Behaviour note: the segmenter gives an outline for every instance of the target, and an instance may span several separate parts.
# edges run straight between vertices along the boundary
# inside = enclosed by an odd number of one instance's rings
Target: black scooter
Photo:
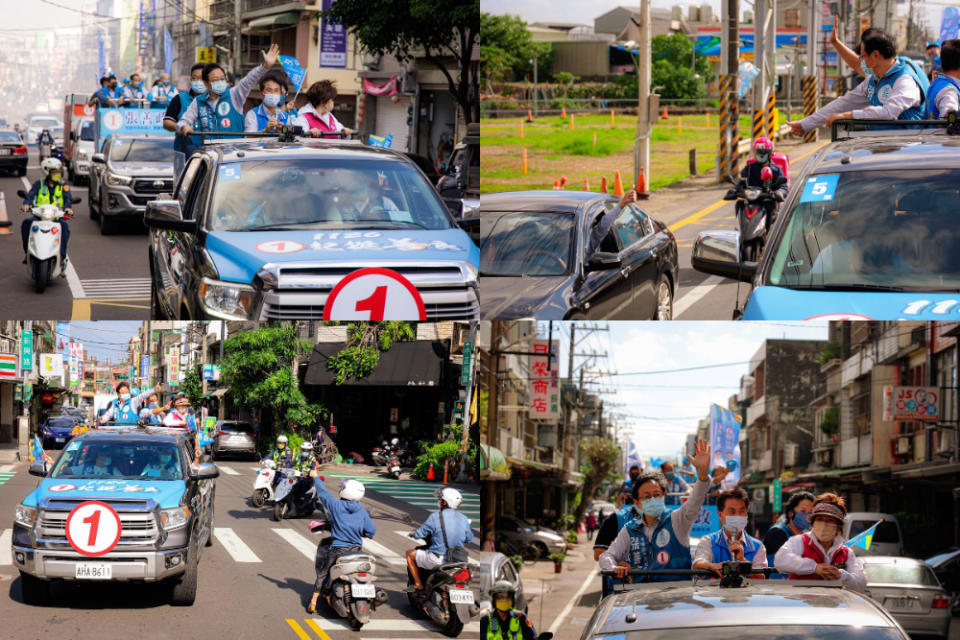
[[[468,587],[472,576],[467,562],[444,563],[434,570],[418,569],[425,589],[417,591],[414,587],[414,580],[409,568],[407,568],[408,580],[407,595],[411,606],[416,610],[424,613],[441,628],[442,633],[450,638],[458,636],[471,619],[479,614],[479,607],[475,602],[473,591]],[[416,549],[423,550],[429,549],[430,544],[429,540]]]

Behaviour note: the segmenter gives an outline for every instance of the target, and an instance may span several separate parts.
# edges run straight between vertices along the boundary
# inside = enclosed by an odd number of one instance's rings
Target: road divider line
[[[716,286],[724,282],[724,278],[714,275],[707,278],[684,295],[674,303],[674,318],[678,317],[703,298]]]
[[[593,585],[593,582],[598,573],[599,569],[593,568],[587,578],[575,594],[567,603],[553,623],[548,629],[555,635],[556,635],[573,606],[576,601],[580,599],[587,587]]]
[[[313,640],[313,638],[308,634],[303,629],[294,619],[288,619],[285,619],[288,624],[301,640]]]
[[[12,543],[12,529],[4,529],[0,534],[0,565],[11,565],[13,562],[11,545]]]
[[[402,530],[395,530],[395,532],[406,540],[410,542],[414,543],[419,546],[425,544],[425,541],[416,538],[412,538],[408,536],[409,530],[406,531]]]
[[[74,298],[71,311],[71,320],[76,321],[89,321],[91,318],[91,307],[92,301],[88,299]]]
[[[317,544],[312,542],[303,536],[290,529],[284,528],[272,528],[274,532],[289,543],[296,549],[302,553],[310,560],[315,560],[316,554]]]
[[[253,563],[261,563],[260,559],[239,537],[231,528],[218,528],[214,527],[214,534],[217,539],[236,562]]]
[[[317,624],[313,619],[306,619],[305,621],[318,636],[323,640],[332,640],[328,634],[321,628]]]
[[[217,465],[218,470],[222,471],[228,475],[240,475],[240,473],[232,468],[225,465],[221,465]]]
[[[417,632],[425,630],[434,632],[438,631],[437,627],[431,622],[419,620],[401,619],[372,619],[367,623],[363,625],[362,632],[377,631],[390,631]],[[341,620],[336,620],[313,618],[319,627],[326,631],[353,631],[348,622]],[[479,620],[464,625],[464,631],[479,633]]]
[[[396,566],[402,566],[406,564],[406,560],[401,556],[392,550],[383,545],[368,538],[362,538],[362,548],[367,552],[380,558],[390,564]]]
[[[727,203],[725,200],[720,200],[681,220],[668,227],[671,232],[675,232],[676,230],[695,222],[701,218],[706,216]]]

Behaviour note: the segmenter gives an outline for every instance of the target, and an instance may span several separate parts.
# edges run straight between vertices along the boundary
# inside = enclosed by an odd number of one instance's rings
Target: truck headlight
[[[160,523],[162,528],[167,531],[179,528],[185,526],[188,522],[190,512],[187,507],[178,507],[178,508],[162,510],[160,513]]]
[[[35,507],[31,507],[21,504],[16,507],[15,518],[15,522],[24,525],[28,527],[32,527],[36,518],[37,509]]]
[[[478,267],[474,264],[466,261],[467,277],[466,283],[476,282],[478,278]]]
[[[203,278],[200,288],[200,297],[207,311],[212,315],[226,319],[237,319],[246,320],[250,318],[257,306],[257,292],[252,286]]]
[[[109,185],[118,186],[122,186],[131,185],[133,178],[131,177],[117,174],[109,173],[106,180]]]

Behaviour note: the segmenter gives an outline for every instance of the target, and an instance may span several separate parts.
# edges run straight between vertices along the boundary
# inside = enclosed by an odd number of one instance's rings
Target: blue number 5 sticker
[[[239,164],[226,164],[219,167],[219,176],[221,181],[234,180],[241,180],[241,168]]]
[[[818,175],[807,178],[800,200],[801,203],[810,202],[824,202],[833,200],[839,177],[839,173],[830,175]]]

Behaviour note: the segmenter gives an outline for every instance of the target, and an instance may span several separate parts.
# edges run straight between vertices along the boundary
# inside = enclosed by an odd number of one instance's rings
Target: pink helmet
[[[753,144],[753,154],[755,159],[759,162],[764,163],[769,160],[773,150],[773,144],[767,137],[758,137]]]
[[[773,179],[773,173],[771,167],[764,167],[761,172],[761,180],[765,182]]]

